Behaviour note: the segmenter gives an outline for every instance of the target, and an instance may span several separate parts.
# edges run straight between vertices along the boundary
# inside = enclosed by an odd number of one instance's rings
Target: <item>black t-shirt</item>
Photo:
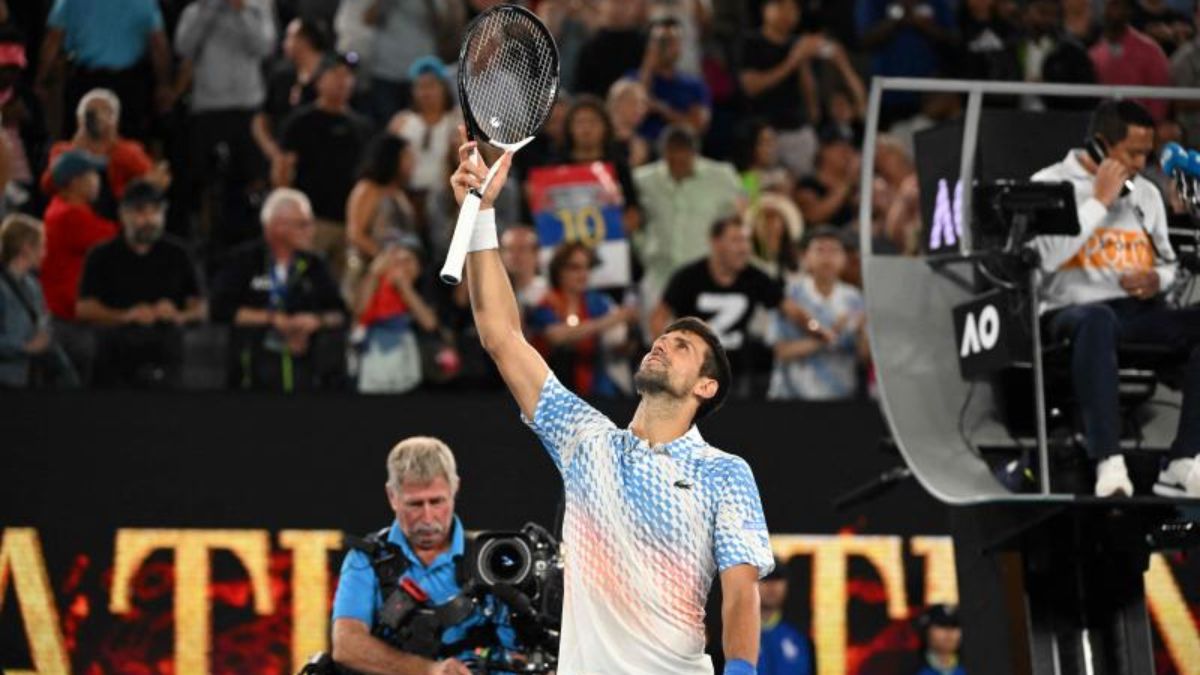
[[[741,362],[735,355],[746,346],[748,325],[756,307],[776,308],[784,298],[781,284],[753,266],[747,266],[729,287],[720,287],[710,274],[707,257],[680,268],[671,278],[662,299],[676,317],[696,316],[706,321],[719,338],[729,354],[731,362]]]
[[[317,98],[313,81],[303,85],[297,81],[297,71],[291,62],[283,60],[270,70],[267,77],[267,92],[261,109],[270,119],[272,130],[278,138],[281,123],[293,110],[313,102]]]
[[[201,295],[194,266],[186,251],[179,245],[165,238],[158,240],[145,255],[139,255],[132,250],[124,236],[119,236],[92,249],[87,256],[81,278],[79,297],[97,300],[106,306],[116,309],[127,309],[137,304],[154,303],[165,298],[181,309],[185,307],[187,300]]]
[[[346,202],[353,185],[363,149],[372,134],[372,128],[367,119],[353,112],[332,113],[321,110],[310,104],[297,110],[283,122],[280,132],[280,145],[285,151],[297,153],[294,185],[310,198],[315,215],[319,218],[341,222],[346,218]]]
[[[270,259],[265,243],[260,240],[242,246],[232,251],[219,267],[211,289],[211,315],[215,322],[231,323],[239,308],[267,309],[272,307],[272,289],[277,284],[281,302],[278,309],[287,313],[320,313],[336,311],[345,313],[346,309],[336,284],[323,260],[318,256],[305,252],[297,252],[287,267],[285,280],[277,273],[273,281],[274,261]]]
[[[645,37],[639,29],[626,30],[600,29],[581,47],[576,70],[576,88],[579,93],[590,93],[602,98],[606,97],[610,86],[630,70],[638,68],[642,62],[645,46]]]
[[[807,121],[804,100],[798,74],[793,72],[773,86],[752,97],[746,96],[746,105],[749,115],[766,119],[774,128],[781,130],[792,130],[802,127]],[[760,33],[752,33],[743,40],[741,70],[769,71],[786,60],[794,42],[794,37],[782,44],[771,42]]]

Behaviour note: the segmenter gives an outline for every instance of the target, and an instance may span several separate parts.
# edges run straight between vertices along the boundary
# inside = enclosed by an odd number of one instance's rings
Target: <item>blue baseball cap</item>
[[[52,165],[51,176],[54,185],[59,188],[64,187],[77,177],[88,172],[103,172],[108,164],[106,159],[78,149],[64,152],[56,158]]]
[[[426,74],[432,74],[443,80],[447,79],[447,71],[445,65],[437,56],[429,55],[419,58],[411,64],[408,73],[409,80],[415,80],[420,76]]]

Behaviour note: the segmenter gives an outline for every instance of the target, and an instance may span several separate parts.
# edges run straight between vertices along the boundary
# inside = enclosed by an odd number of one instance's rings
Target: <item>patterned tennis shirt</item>
[[[705,653],[704,608],[714,574],[739,564],[755,565],[761,578],[774,566],[758,490],[749,466],[739,457],[718,450],[706,443],[694,426],[676,441],[652,447],[587,404],[549,374],[540,394],[533,420],[525,420],[540,438],[563,477],[566,497],[563,540],[566,560],[564,610],[558,669],[559,675],[712,674],[711,660]]]

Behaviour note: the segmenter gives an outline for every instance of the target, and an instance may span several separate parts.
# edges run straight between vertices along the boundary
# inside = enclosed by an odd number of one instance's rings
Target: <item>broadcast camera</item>
[[[458,565],[459,595],[435,607],[421,588],[403,575],[410,564],[398,546],[387,541],[387,528],[364,538],[344,535],[344,546],[367,554],[385,596],[372,629],[372,635],[407,653],[433,659],[457,656],[469,650],[473,655],[462,660],[475,673],[548,673],[556,668],[563,597],[563,567],[557,540],[542,526],[529,522],[520,531],[486,531],[475,534]],[[443,631],[478,612],[492,620],[497,602],[508,609],[507,621],[516,635],[516,649],[505,649],[492,623],[470,629],[466,637],[452,644],[442,644]],[[355,671],[335,663],[328,654],[319,653],[300,671],[300,675],[356,675]]]

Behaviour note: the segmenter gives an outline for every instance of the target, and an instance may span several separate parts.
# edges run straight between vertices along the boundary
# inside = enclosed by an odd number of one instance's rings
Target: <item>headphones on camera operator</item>
[[[484,531],[469,539],[467,552],[455,560],[457,581],[461,592],[445,604],[434,606],[421,586],[404,576],[411,564],[399,546],[387,540],[390,526],[361,538],[344,534],[343,544],[366,554],[374,571],[384,599],[371,628],[371,635],[406,653],[432,659],[450,658],[469,650],[481,650],[484,655],[464,662],[476,673],[548,673],[556,667],[563,594],[563,566],[556,539],[543,526],[528,522],[520,531]],[[440,638],[445,630],[469,618],[489,596],[509,607],[509,619],[519,646],[514,650],[503,649],[495,624],[490,621],[471,628],[462,639],[445,645]],[[337,664],[329,654],[317,653],[301,671],[299,675],[357,675],[354,671]],[[514,652],[520,656],[515,660],[508,652]]]

